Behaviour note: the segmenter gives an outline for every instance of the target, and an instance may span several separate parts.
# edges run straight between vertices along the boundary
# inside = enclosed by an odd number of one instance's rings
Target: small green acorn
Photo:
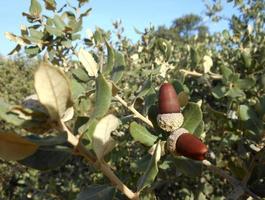
[[[172,84],[168,83],[165,83],[161,85],[159,92],[159,113],[157,116],[157,122],[161,129],[165,130],[167,132],[171,132],[179,128],[180,128],[183,123],[184,119],[183,115],[180,112],[180,106],[177,94]]]

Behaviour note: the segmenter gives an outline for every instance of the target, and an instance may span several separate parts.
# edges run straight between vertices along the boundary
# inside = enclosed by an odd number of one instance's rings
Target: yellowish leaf
[[[13,133],[0,133],[0,157],[6,160],[21,160],[31,155],[37,150],[38,147],[39,146],[31,142],[20,136]]]
[[[24,46],[28,44],[30,44],[30,40],[29,42],[27,39],[17,36],[14,34],[9,32],[5,32],[5,37],[9,40],[15,42],[19,45]]]
[[[66,110],[68,108],[72,105],[71,93],[68,79],[67,78],[64,73],[60,69],[50,65],[46,63],[42,63],[36,72],[34,77],[35,81],[35,89],[38,96],[39,100],[47,109],[50,115],[50,116],[53,120],[57,120],[63,117]]]
[[[115,141],[112,139],[111,134],[112,131],[116,130],[119,124],[119,122],[118,118],[111,114],[110,114],[100,120],[97,125],[94,131],[93,136],[93,148],[99,160],[103,158],[104,156],[105,155],[111,151],[115,145]]]
[[[210,72],[211,67],[213,66],[213,62],[210,56],[205,55],[203,58],[203,63],[204,73],[206,73]]]

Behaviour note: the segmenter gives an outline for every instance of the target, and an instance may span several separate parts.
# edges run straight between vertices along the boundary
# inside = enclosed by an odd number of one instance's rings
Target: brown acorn
[[[164,83],[160,88],[159,93],[159,113],[157,117],[157,120],[159,127],[168,132],[171,132],[177,129],[182,125],[184,120],[183,116],[180,112],[180,106],[177,94],[172,84],[168,83]]]
[[[179,113],[180,111],[180,106],[177,94],[172,84],[168,83],[164,83],[160,88],[159,93],[159,112],[160,114],[173,113]]]
[[[189,132],[185,129],[181,128],[173,132],[170,136],[167,141],[167,148],[169,152],[175,155],[181,155],[194,160],[204,160],[208,150],[205,144],[198,138],[192,134],[188,133]]]

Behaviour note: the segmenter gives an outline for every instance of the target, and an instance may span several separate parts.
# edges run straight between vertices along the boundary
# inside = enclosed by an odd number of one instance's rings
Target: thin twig
[[[96,157],[83,145],[77,137],[73,135],[73,134],[69,129],[64,123],[65,122],[61,122],[61,127],[67,134],[67,138],[68,142],[74,146],[76,151],[82,156],[93,166],[98,169],[107,177],[108,177],[112,184],[130,199],[135,200],[139,200],[139,195],[131,190],[116,176],[107,163],[98,161]]]
[[[185,74],[183,75],[190,75],[196,77],[200,77],[204,75],[204,74],[194,71],[190,71],[182,69],[178,70],[183,73]],[[213,73],[211,72],[209,72],[209,74],[212,79],[219,80],[223,78],[222,75]]]
[[[150,126],[153,127],[153,125],[151,121],[139,113],[133,106],[129,106],[119,95],[115,95],[115,98],[123,105],[128,109],[134,114],[134,117],[138,118]]]

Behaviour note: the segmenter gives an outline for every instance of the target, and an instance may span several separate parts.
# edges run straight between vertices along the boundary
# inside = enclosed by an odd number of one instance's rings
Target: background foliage
[[[264,148],[265,142],[264,123],[265,105],[264,88],[265,40],[264,36],[265,4],[262,0],[252,1],[230,1],[238,10],[240,14],[229,19],[230,29],[218,33],[210,34],[200,16],[189,14],[174,20],[171,27],[148,28],[143,32],[139,32],[142,39],[133,45],[122,33],[123,27],[119,22],[113,24],[118,40],[113,42],[110,32],[99,28],[85,38],[79,38],[83,18],[87,16],[92,9],[85,9],[85,1],[78,0],[76,7],[67,5],[61,8],[53,1],[40,2],[32,0],[29,12],[23,14],[29,21],[28,27],[22,27],[20,37],[7,32],[7,37],[18,44],[11,54],[23,49],[31,59],[19,56],[11,60],[1,59],[0,70],[1,98],[12,105],[21,104],[24,98],[33,93],[33,74],[42,59],[35,56],[41,55],[55,65],[59,65],[67,74],[70,79],[75,108],[77,112],[70,124],[78,131],[80,127],[77,123],[86,124],[89,118],[100,118],[107,113],[115,114],[123,124],[111,135],[118,143],[107,157],[107,162],[113,166],[121,179],[132,189],[136,189],[139,177],[144,174],[151,156],[147,152],[157,138],[166,140],[167,136],[164,132],[156,127],[153,130],[140,121],[134,119],[130,112],[111,97],[115,88],[127,102],[152,121],[156,109],[158,88],[165,81],[171,82],[179,95],[185,119],[191,119],[190,123],[186,122],[185,127],[203,140],[210,149],[208,159],[218,167],[226,170],[257,195],[264,198],[265,194]],[[62,159],[57,168],[50,170],[38,171],[13,162],[0,161],[0,199],[75,199],[80,191],[92,184],[107,184],[108,180],[100,173],[85,163],[81,158],[67,154],[58,156]],[[246,199],[247,195],[231,185],[228,181],[217,176],[197,162],[185,158],[166,155],[158,163],[159,172],[154,182],[142,192],[143,199]],[[207,5],[206,15],[214,21],[222,19],[218,12],[223,8],[219,0]],[[100,91],[109,91],[109,102],[99,103],[100,110],[95,103],[102,97]],[[1,130],[17,130],[17,128],[0,120]],[[91,66],[98,65],[103,75],[92,77],[97,73]],[[144,133],[152,138],[144,142],[138,137],[138,131],[142,139]],[[41,15],[44,8],[54,12],[50,15]],[[125,199],[118,191],[115,198]],[[27,131],[22,131],[21,135],[27,135]],[[29,165],[25,159],[21,164]],[[113,84],[109,86],[110,79]]]

